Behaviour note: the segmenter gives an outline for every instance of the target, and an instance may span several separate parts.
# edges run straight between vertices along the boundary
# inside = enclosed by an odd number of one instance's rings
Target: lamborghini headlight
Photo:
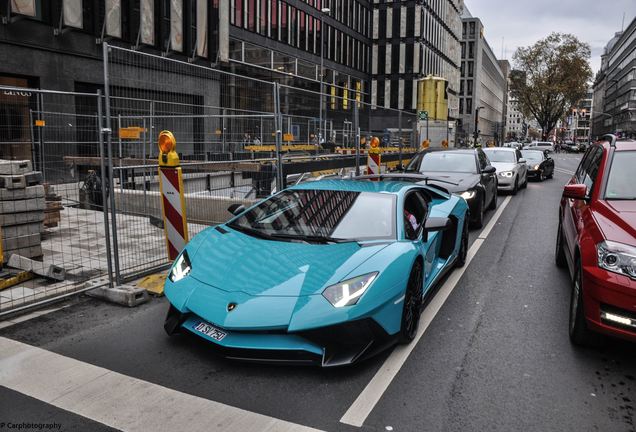
[[[499,175],[502,177],[506,177],[508,178],[513,177],[513,172],[511,171],[504,171],[499,173]]]
[[[474,190],[473,190],[462,192],[460,196],[466,200],[472,199],[474,197],[476,193]]]
[[[636,280],[636,247],[631,246],[607,240],[597,244],[598,266],[609,271],[625,275]]]
[[[178,282],[184,278],[190,273],[192,269],[188,254],[185,249],[177,258],[174,263],[169,275],[170,282]]]
[[[341,307],[355,305],[363,294],[376,278],[379,272],[374,272],[349,279],[328,287],[323,292],[323,296],[335,307]]]

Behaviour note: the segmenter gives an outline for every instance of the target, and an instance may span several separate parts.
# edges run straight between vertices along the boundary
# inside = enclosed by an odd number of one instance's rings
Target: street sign
[[[418,113],[419,119],[420,121],[424,121],[428,120],[428,111],[419,111]]]

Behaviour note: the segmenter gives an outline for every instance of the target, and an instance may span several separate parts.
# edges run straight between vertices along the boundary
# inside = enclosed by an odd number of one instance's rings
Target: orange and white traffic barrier
[[[172,133],[168,131],[162,131],[159,136],[159,173],[164,231],[169,260],[175,260],[188,241],[188,233],[182,171],[176,151],[176,141]]]
[[[367,162],[367,175],[380,175],[381,153],[379,147],[380,143],[378,137],[373,137],[370,142],[370,146],[369,151]],[[376,181],[380,179],[379,178],[374,180]]]

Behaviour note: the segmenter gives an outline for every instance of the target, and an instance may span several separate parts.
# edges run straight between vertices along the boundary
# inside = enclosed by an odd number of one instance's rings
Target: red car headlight
[[[636,279],[636,247],[631,246],[607,240],[597,244],[597,254],[599,267],[617,273],[625,275],[633,279]]]

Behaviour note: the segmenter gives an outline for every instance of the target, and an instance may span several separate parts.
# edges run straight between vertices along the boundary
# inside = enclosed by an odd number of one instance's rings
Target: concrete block
[[[20,200],[12,201],[0,201],[0,214],[20,213],[36,211],[43,211],[46,207],[46,203],[45,198],[33,198],[31,199]]]
[[[28,248],[33,246],[37,246],[41,244],[41,237],[39,233],[35,234],[13,237],[4,237],[3,235],[2,241],[3,251],[15,250],[16,249]]]
[[[87,291],[87,295],[95,298],[99,298],[107,301],[125,306],[132,307],[138,306],[140,304],[147,302],[150,298],[146,290],[128,285],[120,285],[112,288],[108,287],[99,287],[89,291]]]
[[[59,281],[63,281],[65,278],[65,269],[56,265],[44,263],[45,262],[35,261],[17,254],[12,254],[9,259],[8,266],[14,268],[29,271],[43,277]]]
[[[26,174],[14,175],[0,175],[0,187],[8,189],[22,189],[28,186],[36,185],[42,182],[42,173],[40,172],[34,171]]]
[[[43,229],[43,225],[39,221],[34,223],[24,224],[9,226],[2,229],[2,238],[9,238],[22,236],[26,236],[36,234],[40,234]]]
[[[41,257],[43,254],[41,245],[36,245],[38,246],[33,246],[29,247],[16,249],[7,250],[3,250],[4,262],[7,262],[9,258],[12,254],[17,254],[26,257],[30,258]]]
[[[9,175],[24,174],[32,171],[32,165],[30,160],[0,160],[0,175]]]
[[[36,222],[42,222],[44,219],[44,211],[35,211],[33,212],[14,213],[6,214],[0,214],[0,226],[4,227],[22,224]]]
[[[0,188],[0,201],[10,201],[27,199],[40,198],[45,198],[45,190],[43,185],[37,185],[33,186],[29,186],[23,189],[12,189]]]

